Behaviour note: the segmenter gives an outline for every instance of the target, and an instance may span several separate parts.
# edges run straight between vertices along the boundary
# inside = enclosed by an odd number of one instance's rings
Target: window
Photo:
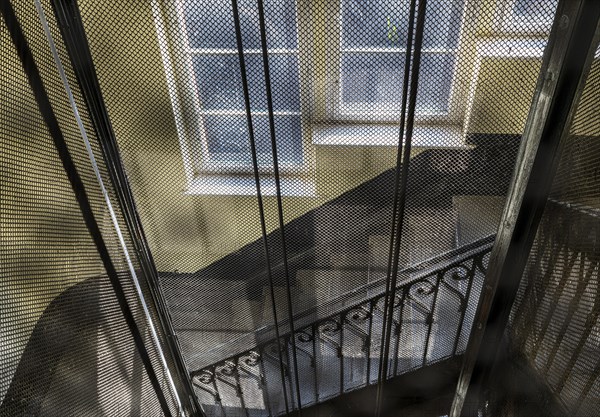
[[[398,120],[401,101],[409,7],[409,0],[340,0],[322,3],[309,0],[265,0],[266,30],[274,105],[274,119],[280,167],[287,177],[305,172],[309,152],[304,152],[310,144],[327,144],[328,132],[317,139],[320,131],[309,124],[335,120],[343,129],[344,139],[365,135],[352,129],[379,124],[383,144],[396,143],[397,128],[389,124]],[[152,0],[160,43],[189,183],[202,176],[221,175],[221,184],[227,174],[250,174],[252,165],[231,0]],[[463,15],[464,0],[429,0],[427,9],[417,106],[417,121],[449,121],[454,95],[455,75]],[[258,14],[256,0],[238,0],[252,116],[259,164],[266,173],[272,168],[272,160]],[[458,126],[459,115],[452,119]],[[340,140],[339,131],[332,135]],[[324,85],[317,80],[330,80]]]
[[[231,0],[180,0],[176,2],[177,22],[180,37],[174,38],[179,44],[172,48],[179,52],[178,58],[185,63],[187,84],[193,93],[193,117],[195,123],[190,123],[193,133],[190,153],[197,156],[193,162],[195,171],[205,172],[251,168],[251,157],[239,59],[232,12]],[[303,161],[299,92],[298,59],[298,45],[296,23],[296,8],[294,0],[265,1],[265,15],[271,85],[273,95],[274,119],[278,150],[279,162],[283,169],[301,165]],[[272,158],[265,87],[265,79],[260,38],[258,13],[255,0],[240,0],[239,11],[253,123],[259,166],[272,167]]]
[[[510,32],[520,34],[531,34],[548,32],[552,23],[558,0],[507,0],[499,4],[498,17],[499,29],[503,32]]]
[[[409,1],[375,0],[368,2],[357,0],[341,0],[339,55],[339,88],[333,108],[334,118],[374,121],[398,118],[401,102],[404,65],[408,27]],[[449,110],[462,16],[463,1],[435,0],[427,3],[426,28],[423,43],[419,87],[416,112],[420,119],[443,118],[448,115]]]

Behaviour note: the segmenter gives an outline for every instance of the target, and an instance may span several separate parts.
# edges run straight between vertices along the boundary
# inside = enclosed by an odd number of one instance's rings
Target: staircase
[[[278,317],[282,363],[280,361],[273,317],[270,289],[262,275],[248,281],[199,278],[193,275],[162,275],[162,286],[187,366],[191,369],[197,397],[209,416],[266,416],[283,415],[297,408],[299,390],[301,407],[305,408],[338,396],[376,383],[379,365],[389,236],[375,234],[369,236],[361,250],[350,252],[330,250],[325,261],[321,255],[311,269],[309,262],[296,262],[304,269],[292,267],[294,275],[290,288],[295,324],[295,351],[292,346],[286,288],[283,284],[274,286],[275,305]],[[465,349],[480,291],[494,232],[502,207],[502,198],[491,196],[459,196],[454,198],[450,215],[455,221],[453,226],[431,234],[428,242],[411,241],[411,227],[426,224],[428,218],[440,219],[438,209],[407,218],[407,238],[401,248],[401,265],[396,292],[390,360],[387,365],[390,378],[456,357]],[[295,354],[299,369],[293,368]],[[296,388],[296,371],[299,384]]]

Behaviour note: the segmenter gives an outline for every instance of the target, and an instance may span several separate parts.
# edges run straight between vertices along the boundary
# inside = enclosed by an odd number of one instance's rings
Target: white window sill
[[[317,125],[313,127],[312,141],[314,145],[337,146],[387,146],[394,147],[398,145],[399,125],[373,125],[369,124],[343,125]],[[439,148],[458,149],[471,148],[465,143],[462,126],[431,126],[415,126],[413,131],[412,148]]]
[[[478,55],[483,58],[491,57],[492,58],[542,58],[547,42],[543,39],[499,39],[497,40],[487,40],[481,43],[478,47]]]
[[[253,176],[206,175],[194,178],[188,185],[185,194],[190,195],[212,195],[235,196],[254,196],[257,194],[255,181]],[[280,178],[281,192],[282,196],[289,197],[316,197],[316,188],[314,182],[308,180],[296,178],[284,178]],[[264,176],[260,182],[262,196],[276,196],[275,178]]]

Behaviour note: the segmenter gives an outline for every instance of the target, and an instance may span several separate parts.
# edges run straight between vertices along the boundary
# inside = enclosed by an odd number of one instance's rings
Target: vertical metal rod
[[[268,417],[273,417],[273,413],[272,408],[270,402],[270,398],[265,373],[264,361],[262,360],[263,356],[263,350],[259,348],[258,350],[259,354],[258,367],[259,365],[260,379],[259,379],[261,386],[261,391],[264,403],[268,413]]]
[[[390,233],[390,241],[389,245],[386,280],[386,287],[384,303],[380,353],[380,362],[384,354],[384,345],[388,302],[387,295],[390,291],[392,266],[395,244],[398,237],[396,232],[399,192],[401,177],[401,171],[403,143],[406,117],[406,111],[410,77],[412,48],[413,44],[413,35],[416,0],[411,0],[409,7],[407,38],[403,79],[401,106],[399,130],[394,183],[394,187],[393,206]],[[381,362],[378,371],[378,385],[383,380]],[[380,392],[378,387],[377,392]]]
[[[286,413],[289,413],[289,407],[282,353],[281,340],[277,315],[269,245],[268,245],[266,224],[264,208],[262,197],[255,139],[254,134],[248,84],[242,39],[240,19],[237,0],[232,0],[232,4],[234,23],[236,38],[245,106],[254,176],[257,192],[257,200],[260,217],[261,230],[265,253],[265,257],[267,266],[267,274],[269,283],[272,308],[275,327],[276,338],[278,349],[278,359],[280,364],[280,368]]]
[[[526,124],[506,204],[490,259],[483,288],[450,415],[460,417],[467,395],[479,402],[482,387],[487,385],[520,283],[557,168],[560,156],[582,93],[599,37],[600,2],[596,0],[560,0],[557,11],[544,55],[536,89]]]
[[[396,341],[395,345],[394,354],[393,376],[396,376],[398,373],[398,361],[400,341],[401,336],[402,332],[402,324],[404,312],[404,304],[406,295],[403,290],[402,294],[400,306],[399,307],[399,311],[398,322],[396,325]]]
[[[558,305],[560,298],[563,293],[564,289],[570,280],[572,271],[578,257],[581,256],[582,262],[584,261],[584,254],[573,251],[567,263],[563,269],[560,280],[557,285],[550,301],[550,306],[554,306]],[[537,335],[540,342],[536,344],[531,353],[531,357],[536,357],[539,350],[542,344],[541,342],[545,336],[553,317],[554,309],[552,309],[545,317],[542,323],[540,333]]]
[[[405,141],[402,156],[402,168],[400,182],[396,188],[398,192],[396,235],[391,274],[391,282],[388,287],[386,282],[386,305],[384,309],[384,330],[382,334],[382,354],[380,361],[375,416],[380,417],[383,398],[383,384],[387,380],[390,334],[394,308],[389,307],[393,304],[397,282],[399,256],[403,225],[405,208],[413,130],[415,114],[422,46],[426,6],[426,0],[419,0],[417,13],[413,60],[410,77],[410,92],[408,100]],[[411,8],[413,12],[414,2],[411,2]],[[402,132],[400,132],[400,141],[402,138]]]
[[[376,301],[371,301],[369,305],[369,312],[368,335],[368,342],[366,346],[366,386],[370,385],[371,359],[371,346],[373,338],[372,336],[373,318],[373,314],[375,309],[375,305]]]
[[[311,325],[313,340],[312,338],[313,350],[313,356],[314,360],[313,365],[315,389],[315,403],[319,403],[319,391],[318,376],[318,372],[317,343],[317,326],[313,323],[312,327]]]
[[[292,361],[294,368],[294,377],[296,388],[297,404],[300,416],[302,407],[298,369],[295,335],[295,326],[293,316],[293,306],[291,294],[291,287],[289,273],[286,238],[285,233],[282,200],[280,176],[274,119],[273,101],[271,87],[271,81],[269,67],[269,60],[266,35],[264,9],[263,0],[258,0],[258,9],[262,56],[264,68],[267,106],[269,122],[269,128],[273,161],[273,166],[275,182],[279,229],[281,236],[282,253],[284,273],[286,281],[286,290],[288,310],[288,317],[291,335],[292,355]]]
[[[453,347],[452,356],[456,355],[461,334],[464,324],[465,317],[469,302],[473,282],[475,279],[477,269],[477,265],[475,259],[473,259],[471,270],[469,272],[467,287],[464,300],[461,306],[461,314],[456,336]]]
[[[190,414],[197,414],[201,408],[195,396],[190,378],[179,348],[166,304],[158,282],[158,273],[144,234],[130,187],[121,161],[116,139],[101,92],[78,6],[76,1],[60,0],[52,0],[51,3],[63,40],[67,52],[99,144],[102,150],[103,159],[128,231],[142,272],[137,274],[147,284],[149,292],[148,300],[156,310],[157,327],[165,336],[164,344],[165,352],[175,364],[172,370],[173,379],[184,407]]]
[[[437,273],[437,283],[435,287],[431,310],[428,315],[427,318],[428,329],[427,330],[424,349],[422,360],[422,366],[424,367],[426,364],[432,330],[436,305],[440,287],[441,287],[443,278],[442,273]]]
[[[338,353],[339,358],[340,374],[340,396],[344,391],[344,359],[343,354],[344,332],[345,316],[344,312],[340,317],[340,331]]]
[[[68,149],[66,142],[53,109],[31,50],[18,21],[10,1],[1,1],[0,8],[8,30],[22,64],[43,119],[53,140],[59,156],[76,198],[87,228],[90,233],[111,283],[122,313],[131,333],[151,383],[156,394],[164,414],[170,416],[170,409],[146,348],[143,337],[127,302],[123,288],[94,214],[82,180]]]
[[[239,367],[239,357],[233,359],[235,366],[233,372],[237,394],[240,400],[240,405],[244,412],[246,417],[250,417],[249,411],[246,406],[246,402],[244,396],[244,391],[241,386],[240,380]]]
[[[583,271],[585,266],[585,256],[582,254],[580,274],[575,293],[569,304],[566,317],[558,333],[557,339],[554,343],[551,351],[546,362],[544,372],[547,372],[552,364],[567,331],[571,324],[574,315],[577,310],[580,301],[594,272],[598,266],[598,262],[592,262],[589,269],[586,272],[584,277]],[[557,304],[549,304],[553,306]]]

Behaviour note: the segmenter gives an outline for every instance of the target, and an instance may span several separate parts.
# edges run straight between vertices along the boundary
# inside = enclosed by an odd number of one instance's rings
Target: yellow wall
[[[255,197],[190,195],[183,192],[186,187],[182,158],[150,6],[139,2],[125,2],[116,9],[109,10],[112,20],[109,24],[102,20],[108,10],[102,2],[82,1],[81,6],[103,92],[123,156],[151,248],[159,270],[164,271],[195,271],[260,237],[259,216]],[[314,164],[312,170],[317,192],[317,197],[285,197],[284,202],[285,223],[297,217],[386,170],[394,165],[396,150],[392,147],[365,147],[319,146],[309,150]],[[269,232],[277,227],[275,197],[265,197],[266,218]]]
[[[186,195],[183,191],[186,187],[183,164],[155,28],[150,1],[120,2],[118,7],[107,7],[104,1],[82,0],[80,4],[104,95],[142,218],[146,233],[159,271],[195,271],[260,237],[256,197]],[[482,66],[476,84],[470,128],[472,132],[521,133],[531,96],[522,92],[532,90],[537,74],[527,61],[486,60]],[[317,197],[285,197],[284,202],[284,221],[288,222],[393,166],[396,152],[392,147],[340,147],[311,145],[307,153],[313,161],[310,176],[316,183]],[[469,9],[478,19],[474,30],[479,36],[470,36],[462,45],[463,51],[469,52],[459,74],[464,93],[457,105],[467,107],[467,81],[472,82],[473,54],[478,40],[487,38],[492,19],[484,14],[494,10],[488,4],[480,10],[478,2],[469,2]],[[277,226],[274,197],[266,197],[266,215],[269,232]],[[505,88],[514,82],[517,87]]]

